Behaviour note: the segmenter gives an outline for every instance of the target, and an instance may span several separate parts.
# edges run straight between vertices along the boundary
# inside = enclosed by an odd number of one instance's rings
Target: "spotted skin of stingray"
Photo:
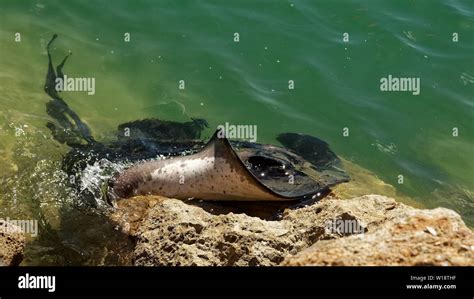
[[[116,198],[126,198],[138,195],[158,195],[181,199],[196,198],[206,200],[239,200],[243,201],[266,200],[288,200],[292,199],[277,194],[263,185],[248,171],[232,149],[226,138],[218,138],[216,133],[203,150],[196,154],[188,156],[162,160],[143,162],[128,169],[121,173],[113,183],[112,196]]]

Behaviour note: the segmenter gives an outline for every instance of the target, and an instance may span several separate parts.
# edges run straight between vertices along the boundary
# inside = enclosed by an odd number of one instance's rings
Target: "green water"
[[[58,215],[72,200],[60,169],[61,158],[69,148],[55,142],[45,124],[49,120],[45,106],[49,99],[42,89],[47,65],[45,45],[54,33],[60,35],[53,48],[55,64],[69,51],[73,53],[65,68],[66,75],[77,77],[95,77],[96,93],[90,96],[82,92],[64,92],[63,97],[87,124],[98,141],[114,139],[117,125],[126,121],[152,117],[186,122],[192,117],[207,119],[210,126],[205,135],[209,136],[217,125],[225,123],[257,125],[259,143],[276,143],[276,134],[284,132],[300,132],[317,136],[327,141],[338,155],[372,172],[383,181],[395,187],[398,195],[411,198],[429,208],[442,206],[456,210],[468,224],[474,225],[474,56],[474,4],[473,0],[359,1],[183,1],[28,1],[0,0],[0,217],[36,217],[39,210],[53,228],[60,231],[63,245],[75,248],[79,254],[92,256],[96,253],[84,249],[86,243],[73,240],[65,230],[66,222]],[[416,96],[409,92],[380,92],[380,78],[390,75],[397,77],[418,77],[421,81],[420,94]],[[63,263],[61,259],[41,259],[45,249],[32,244],[26,264]],[[185,90],[178,89],[179,80],[185,80]],[[125,32],[130,33],[130,42],[123,41]],[[349,33],[349,42],[342,41],[344,32]],[[21,33],[21,42],[15,42],[15,33]],[[294,89],[288,89],[288,80],[294,80]],[[343,128],[349,128],[349,136],[343,136]],[[86,220],[83,226],[69,229],[86,230]],[[458,33],[458,42],[453,41],[453,32]],[[366,193],[381,193],[368,187]],[[453,128],[457,128],[459,136],[453,136]],[[235,33],[239,33],[239,42],[234,41]],[[93,264],[106,262],[87,259]]]

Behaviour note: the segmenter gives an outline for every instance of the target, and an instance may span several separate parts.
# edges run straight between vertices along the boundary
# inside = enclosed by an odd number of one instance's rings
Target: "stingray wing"
[[[213,177],[209,181],[212,186],[208,186],[202,183],[198,188],[202,188],[199,192],[203,198],[210,199],[241,200],[291,200],[293,198],[280,195],[269,188],[259,180],[250,172],[231,146],[229,141],[219,129],[204,148],[196,155],[201,159],[213,157],[213,168],[211,173],[206,175]],[[218,191],[217,189],[223,189]]]
[[[247,166],[247,170],[260,182],[272,191],[282,197],[294,199],[302,199],[311,198],[315,195],[326,193],[330,187],[349,180],[349,176],[342,168],[340,160],[329,148],[325,142],[311,136],[296,134],[298,143],[294,142],[287,142],[289,149],[271,145],[265,145],[246,142],[241,142],[231,141],[233,148],[241,161]],[[295,146],[295,144],[306,144],[311,145],[305,151]],[[299,154],[306,155],[303,157]],[[318,151],[314,150],[316,147]]]

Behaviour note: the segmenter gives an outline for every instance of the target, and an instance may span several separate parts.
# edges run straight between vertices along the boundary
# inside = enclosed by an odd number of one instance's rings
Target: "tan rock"
[[[367,233],[334,240],[326,240],[318,242],[309,248],[293,256],[287,257],[282,264],[291,266],[310,265],[338,265],[349,266],[372,265],[437,265],[470,266],[474,265],[474,233],[464,224],[459,215],[450,210],[441,208],[430,210],[423,210],[411,209],[385,222],[378,228]]]
[[[0,219],[0,265],[7,266],[16,266],[20,264],[23,258],[23,254],[25,245],[25,237],[23,233],[20,228],[12,224]]]
[[[135,265],[233,265],[237,266],[260,265],[432,265],[474,265],[473,257],[474,249],[473,233],[455,212],[441,208],[430,210],[416,209],[381,195],[368,195],[344,200],[328,196],[320,202],[288,207],[280,214],[269,216],[285,205],[268,203],[233,203],[227,204],[196,201],[184,201],[154,196],[133,198],[120,201],[119,208],[111,217],[125,233],[131,235],[136,242],[132,260]]]
[[[378,229],[381,225],[416,209],[404,205],[384,196],[369,195],[349,200],[342,200],[329,197],[307,206],[287,208],[281,215],[272,220],[248,216],[241,204],[237,210],[232,206],[223,206],[219,204],[206,202],[187,202],[159,197],[140,197],[124,200],[119,203],[120,208],[112,217],[119,224],[123,231],[128,233],[136,239],[136,245],[134,253],[134,264],[142,265],[279,265],[288,255],[293,255],[317,242],[344,237],[363,232],[368,234]],[[351,223],[350,227],[334,225]],[[255,207],[249,207],[250,211],[256,211]],[[426,225],[435,229],[435,225]],[[266,203],[256,203],[264,206]]]

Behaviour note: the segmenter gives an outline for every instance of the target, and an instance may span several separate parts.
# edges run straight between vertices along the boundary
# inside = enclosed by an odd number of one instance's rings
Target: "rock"
[[[19,265],[23,258],[23,254],[25,245],[25,237],[22,231],[19,227],[0,219],[0,266],[15,266]]]
[[[385,196],[375,195],[365,196],[343,200],[329,196],[318,202],[305,205],[289,206],[282,212],[275,214],[278,205],[262,203],[247,203],[247,210],[244,203],[238,205],[196,201],[184,201],[155,196],[139,197],[119,201],[119,208],[111,217],[122,231],[132,236],[136,243],[132,257],[134,265],[155,266],[198,265],[202,266],[217,265],[235,266],[308,265],[473,265],[474,244],[473,233],[455,212],[445,209],[424,210],[410,207]],[[273,217],[266,215],[263,210],[272,211]],[[255,217],[248,214],[261,216]]]
[[[289,228],[283,223],[279,221],[266,221],[259,218],[233,213],[218,215],[213,215],[200,207],[189,205],[180,200],[168,199],[159,202],[149,211],[148,216],[137,231],[137,245],[135,249],[135,265],[272,265],[280,263],[283,259],[283,253],[294,250],[295,254],[299,245],[297,240],[292,239]]]
[[[450,210],[441,208],[430,210],[411,209],[393,218],[386,221],[377,228],[367,233],[334,240],[325,240],[318,242],[309,248],[293,256],[287,257],[282,264],[290,266],[311,265],[335,265],[342,266],[383,265],[405,266],[418,265],[435,265],[470,266],[474,265],[474,232],[464,224],[459,215]]]
[[[242,213],[245,209],[240,204],[237,215],[235,207],[206,202],[187,202],[159,197],[137,197],[119,202],[120,209],[112,217],[123,230],[136,238],[136,246],[134,252],[134,265],[278,265],[286,256],[295,254],[318,241],[343,237],[351,234],[375,230],[381,224],[411,209],[390,198],[374,195],[370,195],[350,200],[342,200],[329,197],[320,202],[297,208],[293,207],[288,208],[276,219],[271,220],[252,217]],[[330,226],[335,223],[352,223],[355,231],[346,231]],[[250,207],[250,211],[255,211],[255,207]]]

